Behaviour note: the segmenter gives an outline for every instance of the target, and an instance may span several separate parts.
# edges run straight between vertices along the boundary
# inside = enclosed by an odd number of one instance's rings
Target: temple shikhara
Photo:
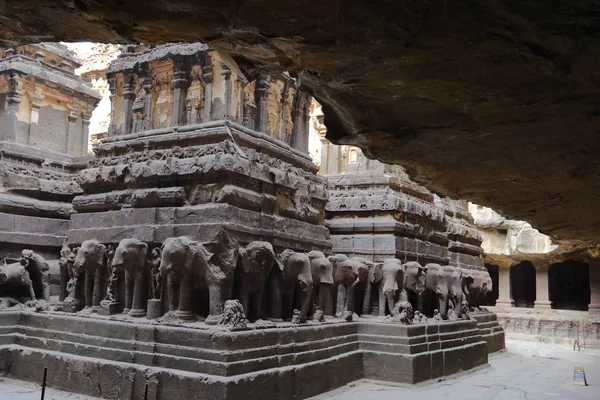
[[[413,180],[403,167],[368,159],[358,147],[329,143],[320,105],[310,96],[298,75],[245,68],[242,57],[200,43],[120,46],[120,54],[93,79],[103,79],[110,98],[110,121],[106,132],[89,134],[90,117],[102,97],[76,70],[84,63],[67,46],[51,42],[2,49],[0,74],[0,373],[35,382],[47,367],[52,387],[92,396],[115,399],[209,398],[214,399],[305,399],[363,378],[411,384],[444,377],[488,364],[488,355],[504,350],[506,334],[537,341],[541,335],[568,342],[576,331],[591,343],[600,343],[600,324],[594,311],[600,309],[599,269],[580,262],[581,276],[553,264],[573,262],[566,253],[549,258],[553,248],[542,239],[532,251],[515,250],[526,228],[515,221],[492,222],[465,200],[442,197]],[[557,316],[552,307],[575,305],[579,314]],[[573,287],[588,294],[586,298],[566,294]],[[535,316],[516,308],[546,311]]]

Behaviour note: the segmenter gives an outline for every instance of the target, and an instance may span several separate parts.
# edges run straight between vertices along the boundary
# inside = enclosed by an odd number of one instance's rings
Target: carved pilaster
[[[77,125],[77,121],[79,117],[77,110],[73,108],[69,108],[67,115],[67,129],[65,141],[65,153],[74,156],[78,156],[81,146],[81,142],[84,138],[79,138],[80,132]]]
[[[221,74],[225,81],[225,104],[224,111],[222,117],[225,119],[230,119],[231,115],[231,107],[233,91],[233,88],[231,80],[231,70],[224,64],[221,66],[222,70]]]
[[[172,83],[174,99],[173,103],[172,126],[184,125],[186,122],[185,102],[187,94],[186,92],[189,85],[188,72],[185,64],[182,59],[176,59],[173,69],[173,78]]]
[[[152,73],[150,69],[146,66],[144,79],[143,83],[143,87],[145,95],[144,100],[144,119],[143,126],[144,130],[151,129],[151,124],[152,118],[151,120],[152,106],[151,98],[152,86]]]
[[[286,80],[282,92],[281,107],[281,119],[280,130],[281,128],[280,138],[287,143],[290,143],[290,138],[287,137],[287,129],[286,131],[287,123],[287,114],[286,110],[288,105],[289,89],[290,91],[291,84],[289,80]]]
[[[257,113],[255,123],[255,130],[266,133],[267,119],[268,112],[267,99],[269,87],[269,77],[264,75],[263,75],[258,78],[256,82],[255,95],[255,102],[257,109]]]
[[[82,144],[81,155],[84,156],[88,154],[89,144],[89,130],[90,120],[92,112],[89,108],[82,116]]]
[[[304,152],[308,152],[308,127],[309,119],[310,97],[307,93],[299,90],[296,95],[296,99],[293,112],[293,133],[291,142],[291,146]]]
[[[214,78],[212,65],[210,63],[210,59],[208,59],[208,65],[203,66],[203,79],[205,83],[205,89],[204,112],[204,122],[210,121],[211,117],[212,101],[212,89]]]
[[[21,102],[19,90],[20,90],[20,75],[13,71],[8,78],[7,112],[6,130],[4,136],[4,140],[11,142],[16,142],[16,130],[18,109]]]
[[[110,121],[108,129],[107,136],[114,136],[114,126],[115,120],[114,116],[116,115],[115,112],[116,85],[116,78],[113,76],[108,76],[108,85],[110,93],[111,114],[113,117]]]
[[[126,135],[132,133],[133,121],[133,105],[136,96],[134,82],[134,74],[132,71],[124,74],[123,94],[124,104],[123,116],[124,128],[123,134]]]

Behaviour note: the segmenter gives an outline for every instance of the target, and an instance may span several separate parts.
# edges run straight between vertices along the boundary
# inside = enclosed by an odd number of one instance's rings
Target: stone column
[[[308,138],[309,134],[308,131],[310,99],[307,93],[299,90],[296,95],[296,102],[294,106],[293,119],[294,126],[293,129],[293,137],[291,141],[291,146],[308,154]]]
[[[548,266],[544,265],[535,266],[536,272],[536,299],[534,305],[534,309],[551,309],[551,303],[549,299],[548,269]]]
[[[75,109],[68,109],[67,114],[68,112],[67,130],[66,134],[65,153],[71,156],[79,156],[78,151],[81,146],[77,138],[79,131],[77,128],[77,124],[78,116]]]
[[[591,301],[589,305],[589,314],[593,317],[600,318],[600,259],[594,259],[589,264],[590,290],[590,295]]]
[[[204,112],[204,116],[203,120],[206,122],[211,120],[212,98],[212,89],[214,78],[212,65],[210,63],[210,58],[206,62],[210,64],[203,66],[203,74],[202,76],[205,83],[205,91]]]
[[[256,81],[255,92],[255,102],[257,109],[257,113],[255,123],[255,129],[260,132],[266,133],[268,109],[267,108],[267,99],[269,87],[269,81],[268,76],[263,75],[258,77]]]
[[[281,132],[280,137],[283,141],[287,143],[291,143],[291,138],[287,138],[287,114],[286,110],[288,105],[288,100],[290,88],[291,85],[289,80],[286,80],[282,91],[281,108]],[[292,133],[293,136],[293,130]]]
[[[27,144],[32,144],[32,137],[36,137],[38,133],[39,129],[39,110],[40,112],[42,98],[35,95],[31,97],[31,107],[30,118],[29,133],[27,141]]]
[[[88,111],[82,115],[82,142],[81,155],[84,156],[88,155],[89,143],[90,139],[89,134],[89,129],[91,114],[91,112],[88,108]]]
[[[114,116],[116,115],[115,110],[116,87],[116,78],[107,76],[110,94],[109,99],[110,97],[111,111],[111,116],[107,134],[110,137],[115,135],[114,124],[115,119]]]
[[[222,65],[222,70],[221,74],[225,81],[225,98],[224,111],[222,116],[219,116],[225,119],[230,119],[232,110],[231,111],[232,103],[233,87],[231,79],[231,71],[226,65]]]
[[[185,125],[186,122],[185,103],[187,95],[187,89],[189,82],[184,61],[180,59],[176,59],[174,64],[172,86],[174,91],[173,94],[173,104],[172,121],[171,125],[174,126]]]
[[[124,74],[123,95],[123,124],[124,128],[123,135],[126,135],[132,133],[133,121],[133,104],[135,100],[136,96],[134,84],[134,75],[132,71]]]
[[[496,302],[496,307],[506,308],[515,306],[514,301],[512,298],[512,294],[510,284],[510,268],[505,268],[499,267],[499,275],[498,284],[499,296]]]
[[[21,77],[16,73],[13,72],[8,78],[8,88],[6,120],[6,128],[3,139],[5,141],[12,142],[16,142],[17,133],[16,132],[18,111],[20,102],[19,85]]]
[[[143,129],[148,130],[152,128],[151,124],[152,100],[151,93],[152,95],[152,74],[151,69],[147,68],[145,73],[145,77],[143,83],[143,88],[145,93],[144,102],[144,116]]]

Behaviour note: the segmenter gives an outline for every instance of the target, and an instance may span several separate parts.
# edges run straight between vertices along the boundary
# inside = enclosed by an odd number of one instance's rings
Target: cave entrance
[[[495,306],[497,300],[499,296],[499,267],[496,265],[486,263],[485,266],[492,280],[492,290],[481,300],[481,305],[486,306]]]
[[[510,268],[510,281],[512,297],[514,301],[515,307],[520,307],[533,308],[536,298],[536,271],[534,265],[528,261],[524,261],[515,265]]]
[[[548,272],[549,286],[549,294],[553,309],[559,309],[587,311],[590,300],[590,285],[589,266],[587,264],[572,260],[568,260],[563,262],[552,264],[549,268]]]

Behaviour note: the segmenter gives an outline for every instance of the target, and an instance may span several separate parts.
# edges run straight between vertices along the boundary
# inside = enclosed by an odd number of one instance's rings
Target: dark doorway
[[[492,291],[488,292],[486,297],[482,300],[481,305],[486,306],[495,306],[497,300],[499,296],[499,267],[496,265],[486,263],[485,266],[492,280]]]
[[[515,265],[510,268],[510,281],[512,297],[516,307],[522,307],[533,308],[536,298],[536,270],[532,263],[528,261],[524,261]]]
[[[553,309],[559,309],[587,311],[590,301],[589,268],[588,264],[582,263],[572,260],[568,260],[560,263],[552,264],[549,268],[549,294]]]

